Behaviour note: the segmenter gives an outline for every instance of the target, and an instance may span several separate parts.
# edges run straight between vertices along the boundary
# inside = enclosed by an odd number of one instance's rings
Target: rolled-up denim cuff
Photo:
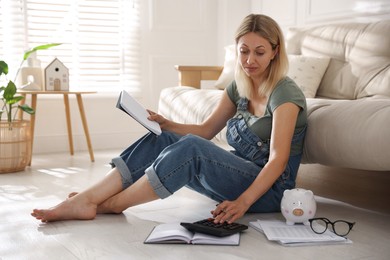
[[[121,157],[116,157],[112,159],[112,164],[116,167],[119,172],[121,176],[122,182],[122,188],[125,189],[134,183],[131,173],[128,168],[126,164]]]
[[[152,187],[157,195],[158,196],[162,199],[169,197],[169,196],[173,194],[167,190],[161,182],[154,169],[151,165],[150,167],[149,167],[145,170],[145,174],[147,175],[149,182]]]

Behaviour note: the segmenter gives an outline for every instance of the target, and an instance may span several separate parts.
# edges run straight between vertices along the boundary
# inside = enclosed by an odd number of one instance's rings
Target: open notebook
[[[178,223],[168,223],[166,224],[160,224],[155,227],[143,243],[148,244],[197,244],[206,245],[231,245],[238,246],[240,243],[240,232],[229,236],[219,237],[201,233],[189,231]]]

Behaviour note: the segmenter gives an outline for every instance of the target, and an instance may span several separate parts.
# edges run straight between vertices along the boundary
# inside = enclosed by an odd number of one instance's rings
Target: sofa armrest
[[[179,85],[182,86],[189,86],[197,88],[201,88],[201,81],[204,80],[217,80],[222,72],[223,68],[223,66],[189,66],[175,65],[175,69],[178,71],[179,75]]]

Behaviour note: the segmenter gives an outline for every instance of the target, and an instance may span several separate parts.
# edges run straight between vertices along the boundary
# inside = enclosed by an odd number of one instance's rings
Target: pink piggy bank
[[[313,192],[311,190],[307,190],[298,188],[294,189],[284,191],[283,196],[281,203],[281,211],[286,220],[287,225],[293,225],[296,223],[302,223],[305,225],[309,225],[309,219],[314,217],[316,210],[316,203]]]

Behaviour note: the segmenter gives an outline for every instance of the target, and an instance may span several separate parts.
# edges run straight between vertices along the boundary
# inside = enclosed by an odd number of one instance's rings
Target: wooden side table
[[[69,101],[69,95],[76,94],[77,101],[82,122],[86,139],[91,161],[94,162],[94,155],[91,142],[84,108],[82,98],[82,94],[93,94],[97,92],[91,91],[31,91],[19,90],[18,93],[25,97],[21,102],[23,104],[25,103],[27,95],[31,95],[31,107],[37,112],[36,108],[37,104],[37,95],[49,95],[47,94],[55,95],[63,95],[67,125],[68,137],[69,142],[70,154],[73,155],[74,153],[73,140],[71,123]],[[30,117],[31,123],[31,133],[32,141],[31,150],[33,145],[35,126],[35,113]],[[32,157],[32,152],[31,157],[28,165],[31,165]],[[20,112],[19,117],[22,118],[23,113]]]

